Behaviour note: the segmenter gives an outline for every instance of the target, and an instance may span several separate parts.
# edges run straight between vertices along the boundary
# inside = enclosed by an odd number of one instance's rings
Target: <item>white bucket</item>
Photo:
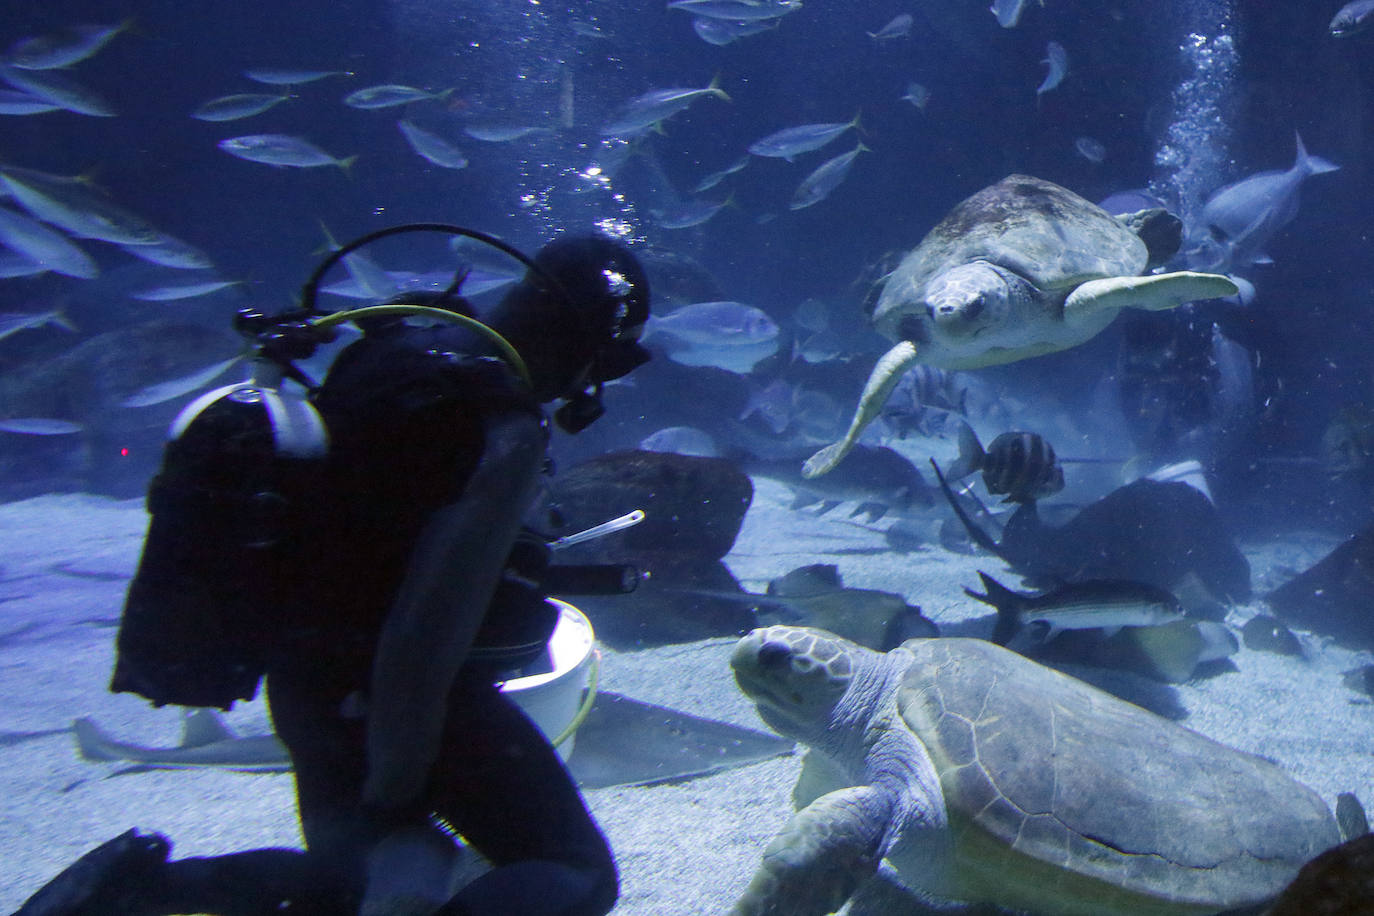
[[[575,607],[557,598],[548,598],[560,610],[560,617],[548,643],[552,671],[504,681],[501,686],[551,741],[566,729],[576,716],[583,700],[594,643],[593,629],[587,617]],[[575,732],[556,749],[565,762],[573,751]]]

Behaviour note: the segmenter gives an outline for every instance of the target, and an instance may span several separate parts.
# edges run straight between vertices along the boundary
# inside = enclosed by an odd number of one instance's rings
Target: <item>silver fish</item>
[[[460,169],[468,166],[468,159],[462,152],[445,140],[407,120],[399,120],[396,125],[405,139],[415,153],[432,164],[449,169]]]
[[[288,94],[243,93],[223,96],[208,101],[199,106],[191,113],[191,117],[200,120],[212,122],[221,122],[246,118],[259,114],[293,97]]]
[[[170,284],[137,291],[130,294],[131,298],[143,301],[172,301],[205,296],[244,282],[240,279],[232,281],[216,279],[176,284]]]
[[[779,0],[775,2],[755,0],[674,0],[666,5],[668,9],[682,10],[696,16],[735,22],[750,22],[775,19],[800,9],[802,5],[801,0]]]
[[[744,169],[749,164],[749,156],[743,156],[723,169],[712,173],[703,178],[694,189],[694,193],[701,193],[716,186],[727,177]]]
[[[40,313],[16,313],[0,314],[0,341],[23,330],[39,328],[50,324],[62,327],[69,331],[77,330],[59,310],[55,309]]]
[[[1004,645],[1025,625],[1040,623],[1048,626],[1047,641],[1065,629],[1102,629],[1112,632],[1123,627],[1159,626],[1183,619],[1182,608],[1174,595],[1153,585],[1127,580],[1092,580],[1069,584],[1035,595],[1016,593],[981,571],[979,575],[986,592],[982,595],[966,588],[966,594],[997,609],[998,621],[991,641]]]
[[[155,242],[151,244],[120,245],[126,252],[144,261],[176,269],[208,269],[214,266],[208,255],[190,244],[160,232]]]
[[[196,370],[180,377],[147,386],[126,397],[119,402],[121,407],[136,408],[157,405],[188,394],[206,386],[245,358],[241,355]]]
[[[1329,26],[1330,34],[1334,37],[1349,37],[1367,31],[1374,23],[1374,0],[1354,0],[1341,8],[1332,19]]]
[[[470,125],[464,128],[464,133],[476,139],[486,142],[508,142],[520,139],[534,134],[551,132],[553,128],[522,125]]]
[[[930,96],[930,90],[923,85],[917,82],[911,81],[908,85],[906,93],[899,98],[908,102],[914,106],[919,110],[923,111],[928,103]]]
[[[303,84],[334,76],[353,77],[353,71],[267,68],[255,68],[243,71],[245,77],[263,84],[291,86]]]
[[[1079,155],[1090,162],[1097,163],[1102,163],[1106,156],[1106,147],[1099,141],[1089,136],[1080,136],[1075,141],[1075,148]]]
[[[61,105],[20,90],[0,90],[0,115],[31,115],[63,110]]]
[[[660,228],[672,230],[692,227],[704,224],[732,202],[728,196],[724,201],[689,200],[676,207],[650,211],[654,221]]]
[[[700,429],[688,426],[675,426],[661,429],[644,438],[639,444],[639,448],[644,451],[673,453],[683,455],[703,457],[720,457],[722,453],[719,446],[711,435]]]
[[[0,418],[0,430],[16,434],[42,436],[67,435],[79,433],[84,429],[81,425],[69,420],[43,417]]]
[[[907,13],[901,13],[896,16],[876,32],[866,33],[876,41],[882,41],[905,37],[909,35],[914,21],[913,16]]]
[[[279,134],[262,134],[228,138],[219,142],[218,147],[231,155],[247,160],[276,166],[303,167],[337,166],[346,172],[357,159],[357,154],[339,160],[308,141],[297,137]]]
[[[1293,166],[1286,171],[1262,171],[1223,188],[1210,197],[1202,209],[1201,222],[1211,233],[1211,241],[1223,247],[1229,264],[1246,265],[1267,258],[1264,249],[1280,229],[1294,219],[1298,212],[1300,187],[1308,176],[1336,171],[1339,167],[1319,157],[1309,156],[1299,136],[1295,134],[1297,152]]]
[[[88,255],[62,235],[28,217],[0,207],[0,241],[46,269],[69,276],[88,279],[99,275],[99,267]]]
[[[25,70],[0,62],[0,78],[13,87],[54,104],[65,110],[90,116],[107,117],[115,116],[116,112],[101,96],[59,73],[48,71]]]
[[[350,107],[367,110],[386,108],[427,100],[442,100],[452,93],[452,88],[436,93],[409,86],[397,84],[382,84],[357,90],[344,97],[343,102]]]
[[[1067,53],[1063,46],[1057,42],[1051,40],[1047,45],[1047,57],[1041,62],[1048,66],[1047,74],[1036,90],[1038,96],[1050,91],[1060,85],[1068,73],[1068,58]]]
[[[21,253],[0,248],[0,279],[33,276],[47,272],[47,268],[42,265],[36,263]]]
[[[36,218],[63,229],[77,237],[96,239],[116,244],[138,246],[156,244],[161,239],[158,231],[139,216],[112,203],[94,190],[92,184],[85,178],[52,175],[34,170],[0,167],[0,183],[21,206]]]
[[[776,18],[739,22],[713,18],[698,15],[693,20],[693,29],[701,39],[713,45],[724,46],[749,36],[772,30],[778,26],[780,19]]]
[[[995,15],[1000,26],[1004,28],[1014,28],[1019,22],[1020,18],[1024,11],[1030,4],[1030,0],[995,0],[989,10]],[[1044,7],[1044,0],[1040,0],[1040,5]]]
[[[698,99],[708,96],[715,96],[730,102],[729,96],[719,87],[718,77],[713,79],[707,87],[699,89],[675,88],[650,91],[633,99],[623,107],[620,114],[611,122],[603,127],[601,132],[603,136],[614,136],[631,135],[646,131],[663,120],[685,109]]]
[[[778,350],[780,328],[763,310],[735,301],[710,301],[683,306],[663,316],[651,316],[645,329],[645,340],[657,338],[672,361],[691,366],[714,366],[742,374],[748,373],[757,363]]]
[[[826,198],[845,178],[856,157],[862,152],[870,150],[860,141],[854,150],[835,157],[824,163],[804,179],[798,187],[789,206],[793,211],[811,206]]]
[[[31,70],[47,70],[67,67],[91,57],[132,24],[134,19],[130,18],[114,25],[101,25],[83,24],[64,27],[44,35],[20,40],[11,46],[5,59],[15,67]]]
[[[782,129],[757,140],[748,147],[748,153],[762,157],[782,158],[790,162],[795,156],[821,148],[837,139],[849,130],[861,127],[858,113],[850,122],[820,123],[807,124]]]

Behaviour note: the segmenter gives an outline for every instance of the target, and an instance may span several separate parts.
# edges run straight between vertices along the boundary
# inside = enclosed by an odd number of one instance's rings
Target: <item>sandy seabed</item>
[[[175,841],[174,855],[205,855],[268,845],[299,845],[290,775],[164,769],[113,776],[122,766],[80,760],[69,729],[75,717],[89,715],[121,740],[172,746],[179,738],[179,712],[106,691],[113,655],[114,626],[148,520],[141,502],[62,494],[0,506],[0,912],[9,912],[72,859],[131,826],[164,832]],[[802,759],[794,754],[679,783],[588,791],[587,798],[617,853],[623,886],[617,916],[723,914],[746,885],[764,847],[790,814],[790,792]],[[1334,805],[1338,792],[1353,790],[1367,807],[1374,801],[1374,706],[1342,684],[1341,673],[1371,661],[1370,656],[1302,632],[1305,657],[1280,656],[1243,648],[1232,659],[1236,670],[1170,688],[1187,715],[1181,723],[1222,742],[1271,758]],[[746,589],[760,591],[769,579],[806,563],[836,562],[847,585],[901,592],[939,624],[985,618],[989,609],[962,594],[981,568],[1001,577],[1006,568],[995,557],[958,555],[934,546],[907,554],[885,551],[882,530],[853,524],[840,510],[821,516],[790,510],[791,494],[782,484],[758,479],[753,504],[727,563]],[[602,686],[609,691],[766,731],[732,681],[727,662],[734,639],[709,639],[634,652],[603,651]],[[1258,594],[1323,556],[1337,541],[1331,536],[1294,535],[1278,542],[1240,544],[1251,563]],[[269,729],[261,701],[237,706],[226,718],[242,734]],[[1239,624],[1264,608],[1260,603],[1233,609],[1228,622]]]

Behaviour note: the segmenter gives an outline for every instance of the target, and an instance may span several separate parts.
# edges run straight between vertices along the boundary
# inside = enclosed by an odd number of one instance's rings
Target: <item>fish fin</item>
[[[977,471],[983,464],[986,454],[975,432],[967,422],[959,420],[958,441],[959,456],[948,467],[947,474],[950,479],[959,480]]]
[[[824,515],[840,504],[843,500],[822,500],[820,508],[816,511],[815,515],[819,516]]]
[[[1338,170],[1340,167],[1321,157],[1309,156],[1299,133],[1295,130],[1296,149],[1295,168],[1299,168],[1307,175],[1316,175]]]
[[[766,595],[788,597],[804,597],[842,589],[843,583],[836,564],[811,564],[793,570],[770,581],[766,590]]]
[[[850,513],[849,518],[853,518],[862,514],[866,515],[866,520],[871,523],[879,520],[886,514],[888,507],[876,501],[859,503],[854,510]]]
[[[1103,637],[1109,639],[1117,635],[1122,629],[1121,624],[1116,626],[1104,627],[1102,628]]]
[[[79,327],[72,322],[60,306],[53,311],[51,318],[52,322],[71,332],[79,332]]]
[[[965,527],[974,543],[993,554],[1006,559],[999,546],[984,530],[972,521],[957,500],[954,494],[934,459],[929,459],[940,487],[952,509]]]
[[[123,759],[121,756],[109,750],[106,746],[112,742],[111,738],[88,717],[81,717],[74,720],[73,730],[77,740],[79,754],[85,760],[115,761]]]
[[[820,499],[811,495],[801,492],[797,492],[789,506],[791,510],[799,510],[822,501]]]
[[[182,724],[183,728],[180,747],[185,748],[198,747],[222,741],[232,741],[238,737],[216,713],[206,708],[198,708],[185,713]]]
[[[720,89],[720,74],[716,73],[706,88],[708,92],[714,94],[728,102],[733,101],[730,97],[724,90]]]
[[[980,570],[979,575],[986,593],[979,594],[965,587],[964,592],[975,599],[992,606],[996,609],[997,617],[991,641],[998,645],[1006,645],[1022,627],[1021,612],[1024,605],[1024,598],[1007,588],[990,576]]]
[[[339,166],[346,176],[352,178],[351,168],[359,158],[358,153],[340,160],[336,160],[335,164]]]

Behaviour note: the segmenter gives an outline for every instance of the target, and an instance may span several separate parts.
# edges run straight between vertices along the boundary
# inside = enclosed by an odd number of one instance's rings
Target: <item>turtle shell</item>
[[[885,313],[909,309],[911,303],[923,301],[926,282],[950,268],[978,260],[986,260],[1013,271],[1029,280],[1050,301],[1059,302],[1076,286],[1091,279],[1140,275],[1149,261],[1147,248],[1137,235],[1109,213],[1071,191],[1050,182],[1015,173],[969,197],[952,209],[901,262],[889,279],[873,319],[883,331]]]
[[[929,751],[940,777],[954,835],[954,876],[960,896],[1043,913],[1173,913],[1206,912],[1258,903],[1279,893],[1305,861],[1339,841],[1338,829],[1323,799],[1272,763],[1218,743],[1088,685],[982,640],[949,638],[907,642],[914,656],[897,693],[901,718]]]

